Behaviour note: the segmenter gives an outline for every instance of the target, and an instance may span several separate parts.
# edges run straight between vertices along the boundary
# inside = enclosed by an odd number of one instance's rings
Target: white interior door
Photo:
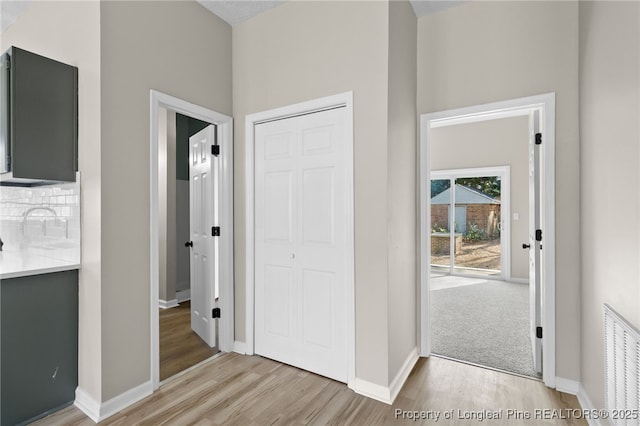
[[[212,146],[215,142],[216,127],[211,125],[189,138],[190,184],[190,241],[186,243],[191,246],[190,269],[191,311],[191,328],[211,347],[216,346],[216,326],[215,321],[212,317],[212,311],[215,305],[217,296],[218,256],[213,228],[217,223],[217,209],[215,205],[216,187],[215,158],[212,154]]]
[[[534,367],[537,373],[542,373],[542,338],[541,301],[541,235],[536,235],[541,228],[541,202],[540,179],[540,145],[536,143],[536,135],[540,134],[540,121],[539,112],[535,111],[531,115],[533,133],[530,138],[529,167],[529,274],[530,300],[530,326]]]
[[[347,258],[347,178],[345,168],[346,146],[346,111],[344,107],[255,125],[255,353],[341,381],[347,382],[347,288],[346,284]]]

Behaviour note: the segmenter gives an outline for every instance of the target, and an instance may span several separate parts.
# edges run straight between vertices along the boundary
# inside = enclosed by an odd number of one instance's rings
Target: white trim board
[[[247,354],[245,342],[235,341],[234,344],[234,349],[233,351],[242,355],[246,355]]]
[[[80,387],[76,388],[76,397],[74,405],[95,422],[98,423],[143,399],[153,393],[153,387],[150,380],[125,392],[105,402],[100,403],[94,399]]]
[[[582,409],[590,413],[598,411],[598,409],[594,406],[584,388],[582,384],[583,383],[579,383],[579,388],[576,396],[580,405]],[[587,423],[591,426],[609,426],[613,424],[611,420],[607,419],[599,419],[591,418],[591,416],[585,416]]]
[[[152,89],[150,95],[150,284],[150,335],[150,374],[153,391],[159,387],[159,314],[158,309],[159,287],[159,184],[158,180],[159,160],[159,109],[164,108],[217,125],[217,139],[220,146],[220,226],[223,230],[220,237],[220,290],[219,305],[223,314],[219,321],[219,350],[226,352],[233,351],[234,321],[233,231],[233,123],[231,117],[160,92]]]
[[[246,216],[245,220],[246,232],[246,340],[244,350],[247,355],[254,355],[254,274],[255,257],[254,248],[254,214],[255,210],[254,201],[254,142],[254,128],[257,124],[340,107],[344,107],[347,118],[346,131],[348,136],[347,147],[346,172],[351,184],[347,191],[347,209],[349,221],[347,228],[347,244],[348,250],[351,254],[347,260],[347,268],[346,275],[349,281],[347,285],[347,340],[348,361],[347,372],[347,383],[351,383],[355,378],[355,284],[354,271],[355,253],[354,246],[353,163],[353,92],[347,92],[336,95],[313,100],[266,111],[247,115],[245,121],[245,162],[246,184]]]
[[[568,379],[561,377],[556,377],[556,390],[562,392],[567,393],[573,395],[577,395],[580,389],[580,382],[574,380]]]
[[[544,311],[542,316],[544,353],[543,354],[543,382],[550,387],[555,387],[555,353],[556,349],[555,334],[555,172],[555,93],[540,95],[420,115],[420,130],[419,159],[420,163],[418,184],[420,197],[419,212],[420,229],[430,229],[430,189],[429,180],[431,172],[429,160],[430,128],[518,116],[528,115],[533,111],[540,111],[544,138],[542,146],[541,162],[543,166],[542,186],[544,211],[542,217],[545,244],[542,256],[545,267],[543,275],[543,301]],[[431,350],[429,277],[430,237],[423,234],[419,247],[421,263],[420,273],[419,302],[420,356],[429,356]]]
[[[167,300],[169,301],[160,299],[158,300],[158,304],[160,309],[168,309],[173,308],[179,306],[178,301],[178,300],[174,298],[175,299]]]
[[[356,377],[349,386],[354,392],[362,395],[390,405],[394,403],[395,400],[419,358],[417,347],[411,350],[402,366],[392,381],[389,386],[385,386],[373,383]]]

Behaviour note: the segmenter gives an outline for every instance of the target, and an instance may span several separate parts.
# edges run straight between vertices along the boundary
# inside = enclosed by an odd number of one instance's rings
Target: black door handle
[[[524,249],[528,249],[530,248],[530,244],[522,244],[522,248]]]
[[[193,247],[193,243],[192,241],[188,241],[184,243],[185,247]]]

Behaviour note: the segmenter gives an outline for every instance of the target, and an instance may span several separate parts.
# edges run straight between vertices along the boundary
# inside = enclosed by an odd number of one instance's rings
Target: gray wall
[[[411,307],[415,302],[415,257],[411,256],[415,242],[414,199],[407,196],[415,184],[408,179],[411,168],[402,169],[398,164],[415,153],[415,115],[397,123],[398,111],[413,113],[413,87],[411,26],[415,24],[406,3],[399,5],[392,14],[387,2],[313,2],[288,2],[257,17],[233,27],[233,88],[235,129],[235,226],[236,340],[245,341],[245,209],[244,118],[248,114],[348,91],[354,92],[354,110],[356,345],[356,374],[359,379],[386,386],[395,374],[398,364],[406,358],[411,346],[415,347],[415,314]],[[395,69],[390,60],[390,44],[398,45],[408,41],[397,58],[404,64]],[[408,223],[389,218],[391,200],[398,203],[394,207]],[[409,258],[396,258],[389,246],[390,237],[397,250]],[[402,87],[402,94],[391,103],[390,90]],[[390,39],[390,27],[403,32],[398,39]],[[390,236],[393,229],[398,231],[397,240]],[[390,156],[391,144],[399,150]],[[401,139],[390,141],[390,134]],[[408,76],[408,81],[401,81],[403,76]]]
[[[388,282],[389,336],[389,381],[393,379],[402,366],[411,350],[417,347],[417,266],[416,239],[418,235],[416,224],[416,178],[417,154],[416,65],[417,19],[409,2],[394,1],[389,6],[388,142],[387,149],[388,176],[387,189],[388,195],[387,214],[388,232],[387,241],[389,272]]]
[[[519,1],[515,2],[469,2],[418,20],[418,113],[426,113],[552,92],[556,93],[556,354],[556,372],[559,377],[580,380],[580,301],[576,295],[580,294],[580,230],[578,110],[578,2],[553,2]]]
[[[154,89],[225,114],[231,115],[231,27],[193,1],[142,2],[101,2],[102,142],[101,158],[102,172],[102,307],[102,351],[101,368],[95,373],[102,375],[102,402],[150,380],[149,241],[149,90]]]
[[[160,266],[159,277],[159,300],[167,302],[174,300],[176,296],[177,264],[178,249],[176,245],[176,229],[177,221],[176,212],[177,208],[176,197],[176,113],[160,107],[159,112],[159,129],[158,136],[159,162],[158,171],[159,177],[158,181],[159,205],[159,262]]]
[[[580,64],[581,172],[582,224],[581,228],[582,284],[582,384],[595,407],[604,407],[604,380],[602,304],[608,303],[636,327],[640,328],[640,255],[639,244],[640,192],[640,157],[640,5],[636,2],[580,2]]]
[[[184,246],[184,242],[190,241],[190,231],[189,227],[190,223],[189,194],[189,181],[177,179],[176,182],[176,234],[177,250],[176,292],[184,291],[190,289],[190,250]]]
[[[430,157],[432,170],[439,170],[510,165],[511,189],[510,193],[511,211],[501,220],[510,222],[511,229],[511,274],[513,278],[528,279],[528,251],[522,249],[522,243],[528,242],[528,207],[528,168],[529,122],[527,117],[516,117],[466,124],[431,129],[431,144]],[[519,213],[519,220],[513,221],[513,213]]]

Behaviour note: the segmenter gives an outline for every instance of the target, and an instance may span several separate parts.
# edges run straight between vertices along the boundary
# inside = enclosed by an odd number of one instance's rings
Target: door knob
[[[188,241],[184,243],[185,247],[193,247],[193,243],[192,241]]]
[[[522,244],[522,248],[524,249],[528,249],[530,248],[530,244]]]

